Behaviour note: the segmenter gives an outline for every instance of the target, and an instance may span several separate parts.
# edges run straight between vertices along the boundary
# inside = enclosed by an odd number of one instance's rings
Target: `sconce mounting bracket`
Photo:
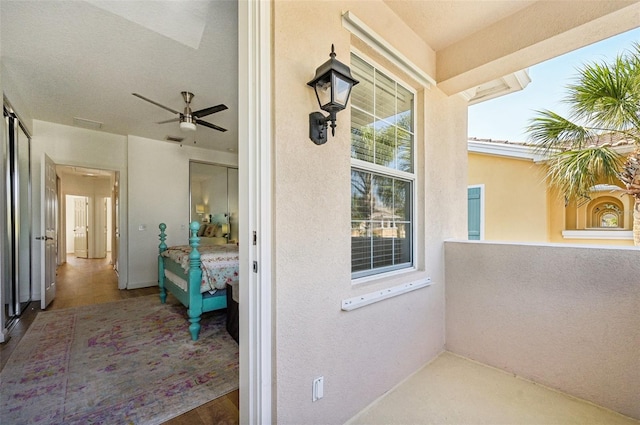
[[[327,143],[327,128],[328,130],[327,118],[322,113],[318,112],[313,112],[309,114],[309,136],[312,141],[317,145],[321,145]]]

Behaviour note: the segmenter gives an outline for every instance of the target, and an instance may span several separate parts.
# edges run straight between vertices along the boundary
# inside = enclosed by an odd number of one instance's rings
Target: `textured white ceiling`
[[[1,49],[3,69],[35,119],[70,125],[76,117],[104,123],[102,131],[123,135],[130,134],[164,141],[166,136],[187,137],[185,143],[196,141],[198,146],[222,150],[237,149],[237,3],[233,1],[187,1],[104,2],[70,1],[21,1],[1,0]],[[222,103],[230,109],[209,116],[204,119],[229,130],[225,134],[199,125],[196,134],[180,132],[177,123],[154,124],[174,117],[172,113],[130,95],[136,92],[176,110],[182,110],[184,104],[180,93],[183,89],[194,93],[193,111]]]

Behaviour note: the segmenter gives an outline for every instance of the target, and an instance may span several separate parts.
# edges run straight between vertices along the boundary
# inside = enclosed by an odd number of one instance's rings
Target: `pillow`
[[[203,236],[207,237],[214,237],[218,226],[214,224],[210,224],[208,225],[207,226]]]
[[[204,235],[207,225],[208,224],[201,223],[201,224],[198,230],[197,235],[198,237],[202,237]]]

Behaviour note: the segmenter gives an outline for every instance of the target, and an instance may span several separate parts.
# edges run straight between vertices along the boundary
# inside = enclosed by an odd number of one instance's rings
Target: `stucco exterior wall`
[[[608,239],[564,238],[563,230],[583,230],[587,228],[587,204],[577,209],[573,203],[565,207],[563,197],[545,184],[546,167],[542,164],[538,164],[529,159],[525,159],[472,152],[468,153],[468,164],[469,186],[484,184],[484,240],[491,241],[536,242],[547,242],[571,244],[598,245],[633,246],[632,238],[623,239],[615,238]],[[618,199],[625,211],[623,229],[629,231],[632,225],[631,221],[632,205],[630,197],[623,196]],[[609,196],[619,197],[608,192],[598,192],[591,195],[593,199]]]
[[[485,240],[504,241],[527,241],[544,242],[548,240],[548,223],[547,216],[548,210],[546,188],[544,181],[544,172],[541,166],[530,160],[503,157],[473,153],[468,154],[469,185],[484,184],[484,194]]]
[[[417,258],[419,270],[354,286],[351,281],[350,262],[350,111],[343,111],[338,116],[336,134],[325,145],[316,146],[308,138],[308,114],[319,109],[313,91],[305,84],[313,77],[315,68],[327,60],[331,44],[335,44],[337,59],[349,64],[350,47],[357,42],[341,25],[341,12],[350,10],[385,37],[402,41],[406,29],[382,2],[277,2],[273,3],[274,39],[273,49],[274,137],[274,260],[273,269],[275,337],[275,420],[282,424],[313,424],[342,423],[436,356],[444,348],[444,299],[443,238],[461,236],[466,218],[466,169],[455,166],[464,162],[466,154],[466,102],[461,98],[447,98],[435,87],[427,90],[419,89],[417,112],[419,235]],[[341,300],[430,275],[434,285],[349,312],[341,311]],[[395,47],[417,62],[424,45],[399,43]],[[313,378],[324,376],[324,398],[312,403],[311,391]]]
[[[446,274],[446,347],[450,351],[513,373],[640,420],[640,326],[640,265],[637,249],[624,247],[615,248],[476,242],[445,242]]]

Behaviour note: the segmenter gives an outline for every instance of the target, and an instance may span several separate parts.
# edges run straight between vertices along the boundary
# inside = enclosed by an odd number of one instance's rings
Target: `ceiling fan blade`
[[[136,93],[131,94],[139,98],[155,105],[171,112],[176,114],[180,114],[181,113],[161,104]]]
[[[179,117],[177,118],[175,118],[159,122],[156,122],[156,124],[163,124],[173,122],[177,122],[181,119]]]
[[[197,118],[200,118],[220,111],[228,109],[228,108],[225,104],[220,104],[218,105],[192,112],[192,115]]]
[[[195,122],[199,125],[201,125],[217,130],[222,132],[226,132],[228,130],[224,128],[223,128],[205,121],[195,118]]]

